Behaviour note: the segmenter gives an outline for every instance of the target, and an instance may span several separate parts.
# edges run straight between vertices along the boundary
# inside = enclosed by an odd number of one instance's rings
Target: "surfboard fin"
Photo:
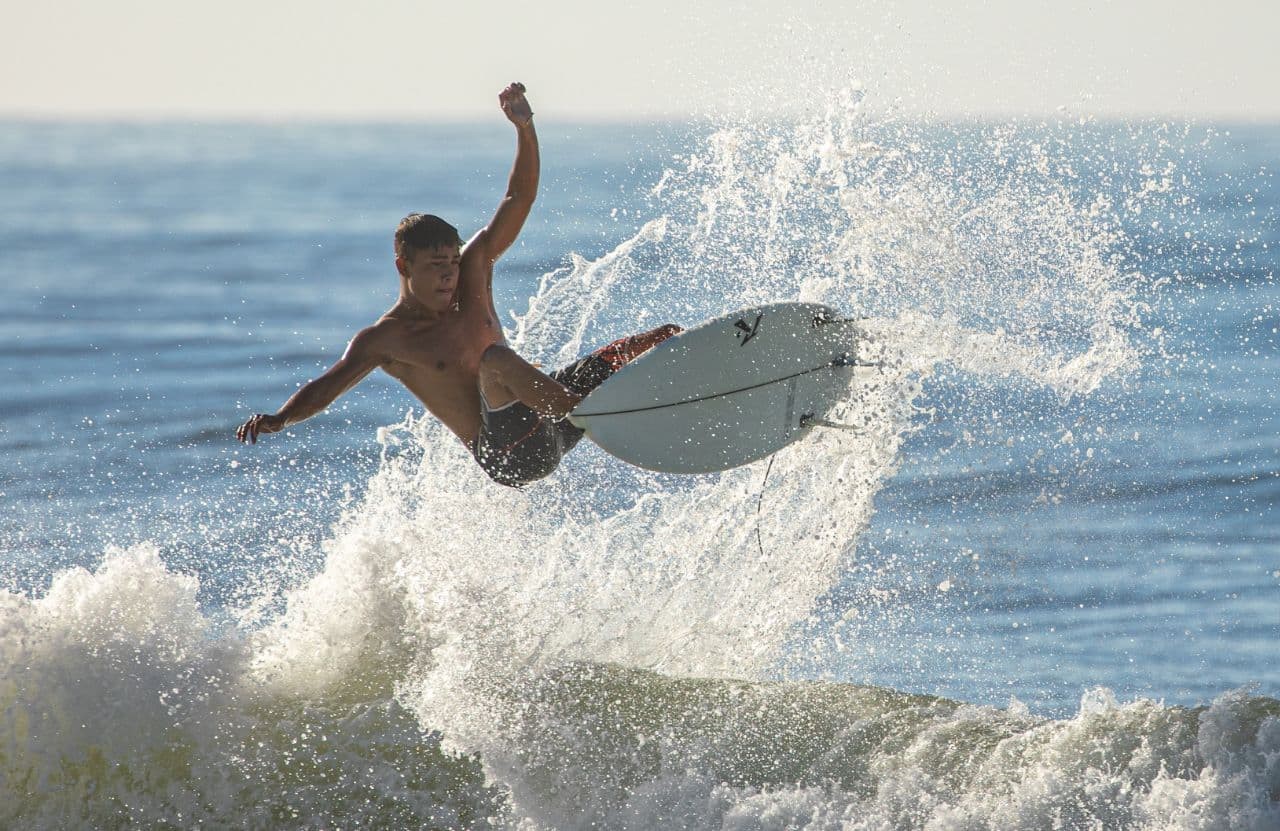
[[[824,427],[852,431],[856,434],[863,432],[863,428],[856,425],[844,424],[823,419],[810,415],[801,416],[800,423],[800,427]]]

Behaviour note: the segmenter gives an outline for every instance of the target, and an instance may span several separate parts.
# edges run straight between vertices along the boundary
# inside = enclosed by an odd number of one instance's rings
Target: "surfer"
[[[400,288],[398,301],[373,324],[357,333],[335,365],[303,386],[274,414],[255,414],[236,430],[240,442],[255,443],[261,434],[274,433],[316,415],[378,367],[397,379],[460,439],[491,478],[502,484],[518,487],[549,475],[584,434],[564,418],[583,397],[628,361],[681,330],[672,324],[615,341],[548,376],[507,346],[492,299],[493,265],[515,241],[535,201],[540,169],[539,146],[524,85],[514,82],[499,93],[500,107],[517,132],[517,149],[507,191],[489,223],[464,244],[456,228],[437,216],[413,213],[400,222],[393,241]]]

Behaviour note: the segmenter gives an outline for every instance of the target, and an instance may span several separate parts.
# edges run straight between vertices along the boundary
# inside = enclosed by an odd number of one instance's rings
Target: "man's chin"
[[[415,295],[415,298],[421,306],[432,312],[442,313],[451,309],[456,303],[456,299],[454,293],[444,294],[439,294],[433,293],[425,296]]]

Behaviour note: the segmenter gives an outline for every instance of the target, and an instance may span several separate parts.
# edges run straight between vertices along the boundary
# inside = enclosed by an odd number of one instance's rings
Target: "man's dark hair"
[[[427,214],[413,213],[405,217],[400,223],[395,233],[395,254],[411,261],[417,251],[431,248],[461,246],[462,241],[457,229],[439,217]]]

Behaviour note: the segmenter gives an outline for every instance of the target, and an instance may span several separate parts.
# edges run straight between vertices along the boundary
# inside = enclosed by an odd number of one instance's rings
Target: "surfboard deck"
[[[584,399],[568,417],[605,451],[642,468],[672,473],[705,473],[728,469],[760,459],[801,438],[849,392],[858,374],[870,371],[856,359],[861,336],[853,320],[826,305],[785,302],[749,308],[707,321],[667,340],[626,365]]]

